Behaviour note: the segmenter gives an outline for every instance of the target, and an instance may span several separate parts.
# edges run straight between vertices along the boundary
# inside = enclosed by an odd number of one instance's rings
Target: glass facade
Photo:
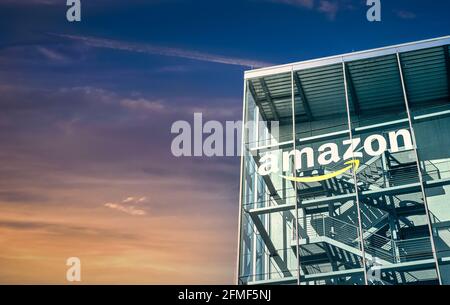
[[[239,284],[356,285],[450,284],[450,68],[449,37],[274,67],[249,71],[245,74],[244,99],[244,130],[242,150],[239,235],[237,280]]]

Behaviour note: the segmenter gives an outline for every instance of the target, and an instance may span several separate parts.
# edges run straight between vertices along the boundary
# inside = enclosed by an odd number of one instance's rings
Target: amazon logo
[[[307,183],[324,181],[341,175],[348,171],[352,170],[356,171],[360,165],[360,159],[366,154],[373,157],[380,156],[389,149],[391,153],[410,150],[413,149],[413,143],[410,131],[407,129],[402,129],[388,133],[387,138],[383,135],[376,134],[368,136],[362,144],[361,138],[357,138],[345,140],[339,145],[336,143],[327,143],[320,146],[316,152],[312,147],[307,147],[282,153],[282,164],[280,169],[279,162],[280,153],[267,153],[262,156],[260,160],[260,164],[257,171],[259,175],[263,176],[276,174],[284,179],[291,181]],[[345,166],[333,172],[318,176],[305,176],[301,175],[297,177],[285,175],[286,172],[292,172],[291,168],[294,163],[296,171],[303,171],[308,168],[316,168],[317,163],[321,166],[328,166],[341,161],[348,161],[344,163]]]

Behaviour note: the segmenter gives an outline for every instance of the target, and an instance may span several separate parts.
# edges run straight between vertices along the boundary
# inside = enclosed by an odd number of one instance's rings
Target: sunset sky
[[[382,23],[369,23],[366,19],[366,0],[243,0],[239,1],[127,0],[82,1],[82,21],[74,24],[66,21],[66,0],[0,0],[0,283],[66,283],[66,259],[73,256],[81,258],[83,283],[213,284],[234,282],[237,242],[239,175],[238,157],[194,158],[176,158],[171,155],[171,124],[177,120],[193,121],[193,112],[202,112],[205,120],[241,120],[243,72],[251,67],[267,66],[436,37],[450,35],[450,1],[383,0]]]

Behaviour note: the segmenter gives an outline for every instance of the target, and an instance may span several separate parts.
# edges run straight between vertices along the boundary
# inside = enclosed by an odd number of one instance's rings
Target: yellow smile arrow
[[[345,163],[343,164],[348,165],[350,165],[340,170],[327,174],[321,176],[305,177],[296,177],[280,176],[283,178],[290,181],[297,182],[309,183],[314,182],[319,182],[327,180],[338,176],[341,175],[349,170],[353,168],[355,172],[359,168],[360,162],[359,160],[353,160]]]

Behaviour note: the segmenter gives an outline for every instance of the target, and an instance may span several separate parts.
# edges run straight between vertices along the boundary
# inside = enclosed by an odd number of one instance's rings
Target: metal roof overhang
[[[345,112],[345,97],[343,63],[345,63],[345,73],[349,87],[349,103],[350,111],[356,115],[369,115],[379,113],[394,113],[404,108],[404,99],[397,56],[399,54],[409,102],[411,107],[425,103],[448,104],[450,88],[450,69],[449,52],[450,36],[440,38],[371,50],[255,70],[245,72],[245,77],[248,82],[248,88],[265,120],[290,121],[292,117],[292,91],[295,98],[295,115],[301,118],[302,122],[336,118],[342,117]],[[291,85],[291,74],[293,70],[293,77]]]
[[[317,67],[331,65],[339,63],[352,61],[376,57],[395,54],[398,52],[400,53],[429,48],[442,46],[450,44],[450,35],[442,37],[426,40],[402,44],[369,50],[356,52],[310,60],[303,61],[289,64],[280,65],[245,71],[244,79],[248,79],[282,73],[291,72],[291,70],[297,71]]]

